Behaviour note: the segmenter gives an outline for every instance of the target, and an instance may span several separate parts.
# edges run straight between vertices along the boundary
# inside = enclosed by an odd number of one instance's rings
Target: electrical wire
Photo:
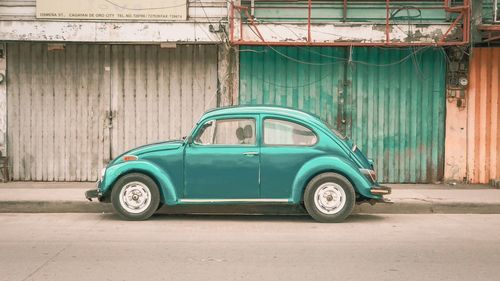
[[[356,61],[352,60],[350,63],[366,65],[371,66],[382,67],[386,67],[395,65],[403,62],[411,58],[414,62],[415,66],[417,64],[415,60],[414,56],[421,51],[431,47],[432,46],[427,46],[416,49],[412,47],[413,51],[412,53],[402,59],[401,60],[385,64],[374,64],[366,62],[360,61]],[[268,44],[263,44],[273,51],[279,55],[287,59],[298,63],[316,66],[322,66],[335,64],[340,62],[324,63],[318,63],[303,61],[296,58],[291,57],[279,51],[272,46]],[[310,49],[310,47],[306,48],[302,46],[298,46],[299,48],[304,49],[312,53],[315,53],[323,57],[333,58],[339,60],[346,61],[346,59],[327,55],[316,52]],[[282,38],[279,34],[272,30],[272,27],[266,26],[268,29],[279,37]],[[260,36],[249,26],[249,29],[258,37]],[[297,37],[299,37],[298,35],[293,32]],[[420,69],[416,69],[420,73]],[[288,29],[287,25],[284,27]]]
[[[385,64],[377,64],[356,60],[351,60],[350,63],[355,64],[359,64],[368,66],[383,67],[387,67],[399,64],[404,62],[420,52],[422,52],[427,49],[431,48],[431,46],[426,46],[414,50],[414,51],[403,58],[397,61],[392,62]],[[340,63],[350,61],[347,59],[343,58],[338,61],[334,62],[326,63],[314,63],[300,60],[289,56],[279,51],[271,46],[267,45],[265,46],[277,53],[279,55],[291,61],[303,64],[317,66],[323,66],[332,65]],[[266,51],[257,51],[254,53],[263,53]],[[324,55],[325,57],[338,58],[332,56]],[[247,48],[245,51],[249,51]]]
[[[322,81],[323,80],[331,75],[331,73],[329,73],[322,76],[318,79],[304,84],[299,85],[295,85],[291,86],[289,85],[280,84],[266,80],[263,76],[257,79],[267,84],[269,84],[276,87],[281,88],[293,89],[307,87]]]
[[[384,64],[377,64],[361,61],[349,59],[333,56],[331,56],[315,51],[309,47],[299,46],[295,46],[301,49],[316,54],[322,57],[332,58],[339,61],[324,63],[319,63],[301,60],[290,56],[269,45],[264,43],[266,47],[287,60],[302,64],[314,66],[324,66],[337,64],[346,62],[350,65],[360,64],[361,65],[379,67],[387,67],[399,64],[411,59],[419,76],[423,76],[423,73],[419,66],[417,54],[433,46],[428,46],[417,48],[411,47],[412,52],[401,59],[396,61]],[[267,84],[282,88],[292,88],[305,87],[319,82],[329,76],[329,74],[323,76],[319,79],[305,84],[292,86],[279,84],[274,82],[268,81],[262,77],[258,80],[260,80]],[[411,36],[411,19],[421,16],[421,12],[419,10],[419,15],[415,16],[410,16],[407,9],[408,29]],[[241,49],[240,47],[239,52],[251,52],[260,54],[268,52],[265,50]],[[300,38],[291,28],[286,25],[281,25],[290,30],[299,40]],[[249,27],[250,31],[259,38],[259,36],[256,31],[250,26]],[[396,11],[391,15],[392,19],[390,20],[400,19],[394,16],[400,11]],[[281,38],[279,34],[270,27],[266,26],[269,30]],[[318,31],[318,32],[338,36],[338,34],[329,33],[327,32]],[[376,47],[380,49],[391,49],[388,47]],[[266,21],[259,20],[260,23],[266,23]],[[205,10],[204,12],[208,20],[209,20]],[[226,0],[226,2],[231,3],[230,1]]]

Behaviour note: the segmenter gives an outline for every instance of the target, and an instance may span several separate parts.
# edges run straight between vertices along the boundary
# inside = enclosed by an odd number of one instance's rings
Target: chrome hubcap
[[[127,212],[132,213],[140,213],[146,210],[150,206],[151,202],[151,193],[148,187],[144,184],[140,182],[134,181],[136,182],[131,182],[125,185],[122,189],[119,196],[121,205]]]
[[[346,200],[346,196],[345,192],[341,186],[335,183],[328,182],[330,183],[325,183],[316,189],[314,196],[314,202],[316,207],[321,213],[328,214],[335,214],[339,212],[345,206]]]

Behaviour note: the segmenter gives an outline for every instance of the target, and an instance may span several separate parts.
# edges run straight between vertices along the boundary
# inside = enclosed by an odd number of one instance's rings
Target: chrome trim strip
[[[385,187],[381,187],[379,188],[371,188],[370,191],[372,194],[377,195],[387,195],[391,194],[392,189]]]
[[[290,199],[281,199],[263,198],[261,199],[179,199],[179,202],[186,203],[208,203],[227,202],[238,202],[269,203],[288,203]]]

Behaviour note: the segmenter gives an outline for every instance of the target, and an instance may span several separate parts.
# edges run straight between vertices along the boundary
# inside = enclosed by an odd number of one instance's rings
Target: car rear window
[[[314,145],[317,141],[317,136],[308,128],[297,123],[278,119],[264,119],[264,144],[269,145],[280,145],[303,146],[309,146]]]

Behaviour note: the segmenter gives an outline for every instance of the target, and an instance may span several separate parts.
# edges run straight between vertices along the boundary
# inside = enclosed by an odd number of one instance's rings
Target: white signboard
[[[37,18],[56,19],[68,19],[111,20],[167,21],[180,20],[186,20],[187,16],[187,0],[36,0],[36,10]]]

